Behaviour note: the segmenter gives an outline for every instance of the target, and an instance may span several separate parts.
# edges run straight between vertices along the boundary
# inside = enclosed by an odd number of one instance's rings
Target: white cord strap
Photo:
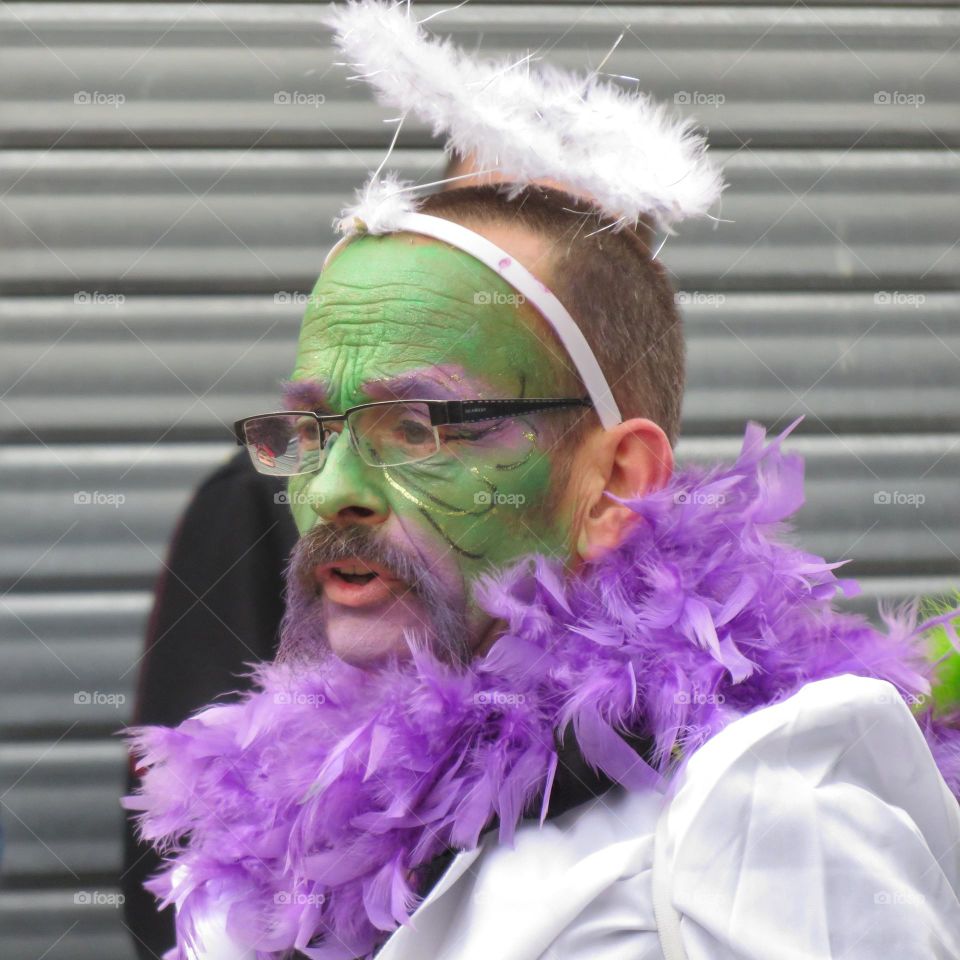
[[[593,352],[575,321],[556,296],[515,258],[486,238],[461,225],[440,217],[415,212],[405,213],[396,220],[392,229],[408,231],[433,237],[465,251],[497,273],[535,307],[553,328],[576,368],[604,428],[609,428],[623,421],[605,377]],[[348,234],[340,239],[329,252],[324,262],[324,268],[338,249],[354,235]]]
[[[658,817],[654,841],[654,857],[652,875],[653,908],[661,947],[665,960],[688,960],[682,941],[680,927],[680,915],[673,906],[671,894],[672,886],[672,874],[666,848],[666,825],[669,808],[668,802]]]

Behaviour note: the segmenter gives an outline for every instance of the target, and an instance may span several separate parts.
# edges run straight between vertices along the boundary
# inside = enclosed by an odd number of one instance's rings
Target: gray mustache
[[[331,525],[318,527],[306,534],[298,543],[291,558],[293,571],[300,578],[302,583],[312,582],[312,570],[319,564],[352,558],[386,567],[398,578],[408,583],[413,591],[422,593],[421,581],[429,577],[429,571],[424,569],[422,561],[394,545],[384,541],[367,527],[360,525],[341,527]]]

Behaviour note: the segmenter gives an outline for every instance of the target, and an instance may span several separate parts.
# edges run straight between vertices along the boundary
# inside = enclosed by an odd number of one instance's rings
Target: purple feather
[[[197,920],[213,901],[229,904],[228,933],[256,947],[257,960],[274,960],[295,947],[313,960],[343,960],[371,955],[416,906],[415,870],[448,847],[470,849],[497,815],[501,842],[510,843],[520,817],[544,815],[557,762],[556,741],[572,732],[586,761],[631,789],[648,789],[668,778],[678,762],[738,716],[790,696],[808,681],[848,673],[887,679],[908,699],[929,694],[932,675],[915,606],[884,614],[887,630],[881,632],[862,617],[833,610],[832,598],[857,586],[834,578],[832,565],[785,542],[786,520],[803,504],[803,460],[778,449],[794,424],[766,446],[763,428],[751,422],[734,465],[680,470],[664,489],[626,502],[641,518],[622,545],[565,580],[560,562],[535,555],[482,579],[477,602],[508,626],[486,654],[463,668],[448,667],[423,648],[367,672],[330,657],[312,669],[272,663],[252,667],[256,687],[236,703],[209,707],[172,729],[142,726],[127,733],[144,774],[140,791],[123,804],[138,813],[139,833],[171,858],[147,886],[166,903],[178,901],[178,947],[167,957],[183,960]],[[916,716],[949,787],[960,796],[960,712],[934,720],[929,710]],[[621,731],[653,737],[655,748],[648,765],[622,740]],[[186,867],[186,880],[174,890],[171,873],[176,864]]]

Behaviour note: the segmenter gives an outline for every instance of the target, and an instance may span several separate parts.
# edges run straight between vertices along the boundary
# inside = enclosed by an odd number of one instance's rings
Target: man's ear
[[[585,473],[579,485],[583,499],[580,505],[576,552],[579,560],[592,560],[620,544],[639,517],[633,510],[606,495],[607,491],[623,498],[630,498],[659,489],[667,483],[673,471],[673,453],[668,439],[661,427],[647,418],[634,418],[593,435],[581,463]]]

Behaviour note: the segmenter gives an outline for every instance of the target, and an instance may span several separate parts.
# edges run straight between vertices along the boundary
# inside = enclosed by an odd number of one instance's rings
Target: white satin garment
[[[809,683],[791,698],[736,720],[696,751],[678,773],[667,797],[653,791],[631,794],[618,787],[543,824],[528,820],[518,829],[514,848],[498,846],[491,830],[476,849],[458,855],[412,916],[412,925],[398,928],[376,955],[376,960],[728,960],[960,960],[960,806],[950,793],[905,702],[889,682],[847,675]],[[226,938],[222,916],[210,915],[203,926],[206,949],[191,960],[253,960],[253,954]]]

